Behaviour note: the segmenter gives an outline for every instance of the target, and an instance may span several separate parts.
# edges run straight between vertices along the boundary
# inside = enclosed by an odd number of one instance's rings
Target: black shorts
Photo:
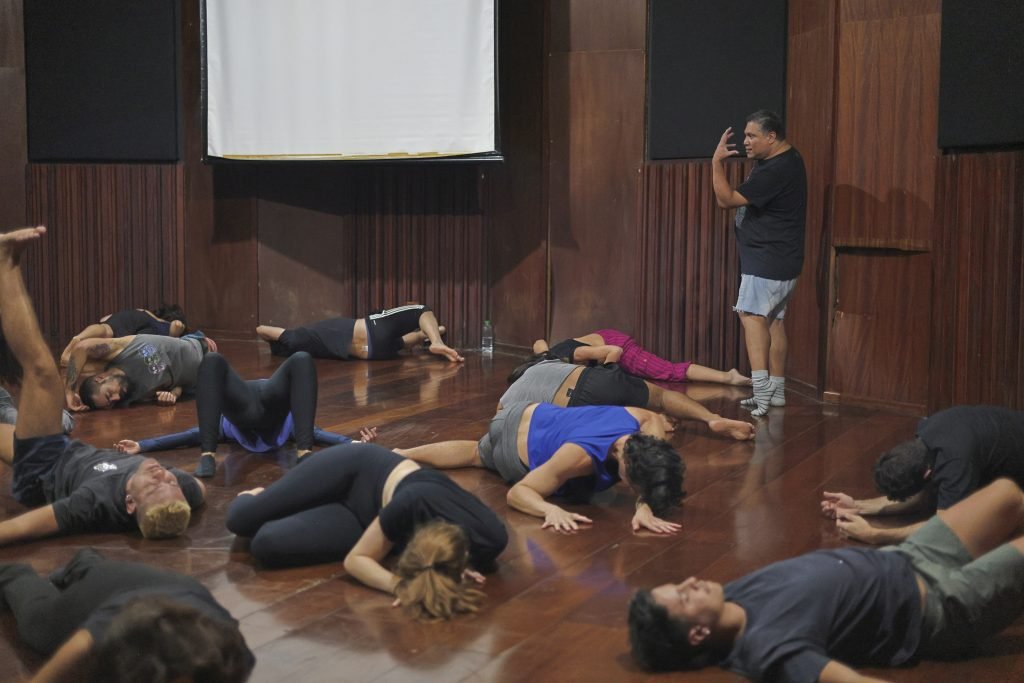
[[[69,440],[64,433],[23,439],[14,438],[14,453],[12,467],[12,495],[17,502],[29,507],[37,507],[46,503],[44,484],[66,452]]]
[[[405,334],[419,330],[419,319],[422,314],[431,310],[428,306],[417,304],[409,304],[366,316],[366,322],[368,341],[368,359],[385,359],[394,358],[405,347],[402,338]]]
[[[317,322],[307,326],[286,329],[276,341],[270,342],[271,354],[279,356],[289,356],[300,351],[305,351],[315,358],[345,360],[349,358],[349,350],[352,341],[355,319],[339,317]]]
[[[617,364],[610,363],[602,365],[584,368],[577,381],[575,388],[571,390],[568,407],[599,405],[633,407],[647,407],[649,400],[649,388],[644,380],[625,373]]]

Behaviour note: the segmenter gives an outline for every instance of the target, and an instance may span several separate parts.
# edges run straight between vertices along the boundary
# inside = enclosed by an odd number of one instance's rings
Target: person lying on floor
[[[679,583],[636,592],[629,605],[629,626],[633,657],[650,670],[693,669],[717,665],[754,680],[839,682],[877,680],[860,676],[850,666],[899,666],[921,658],[943,659],[968,656],[1024,612],[1024,537],[1016,536],[1024,522],[1024,494],[1015,482],[1002,478],[938,514],[901,544],[881,549],[853,547],[812,552],[765,567],[724,585],[691,577]]]
[[[74,348],[82,340],[96,338],[117,338],[140,334],[180,337],[186,333],[186,325],[183,311],[176,305],[163,305],[155,312],[145,309],[128,309],[104,316],[98,323],[91,324],[74,336],[61,354],[60,363],[62,367],[66,366]]]
[[[664,438],[672,427],[662,415],[640,408],[603,406],[565,408],[545,403],[514,403],[506,405],[491,421],[489,431],[478,441],[445,441],[397,451],[409,459],[439,468],[481,467],[498,472],[512,487],[507,496],[508,505],[524,513],[544,519],[543,527],[558,531],[573,531],[593,521],[545,500],[557,494],[577,503],[624,480],[639,496],[631,524],[634,530],[645,528],[658,533],[675,533],[681,525],[658,518],[682,503],[685,462]]]
[[[9,384],[21,377],[20,407],[13,430],[9,425],[0,425],[10,436],[0,436],[0,444],[10,439],[14,446],[9,458],[0,448],[0,456],[12,469],[12,495],[19,503],[36,509],[0,523],[0,545],[60,534],[132,530],[137,527],[148,539],[179,536],[186,530],[192,509],[201,505],[205,495],[201,483],[184,472],[164,469],[156,460],[97,449],[79,441],[69,441],[62,426],[64,390],[54,359],[42,335],[21,275],[19,256],[28,245],[40,239],[46,229],[42,226],[0,233],[0,321],[5,347],[0,354],[0,380]]]
[[[126,406],[138,401],[154,400],[161,405],[173,405],[181,396],[194,390],[201,361],[205,354],[217,349],[215,342],[210,338],[190,336],[182,339],[153,335],[135,335],[111,339],[87,339],[76,345],[71,354],[65,374],[65,396],[68,409],[78,411]]]
[[[143,681],[150,683],[209,680],[239,682],[247,680],[256,662],[234,619],[196,579],[139,563],[111,561],[89,547],[78,551],[71,561],[45,579],[26,564],[0,564],[0,596],[13,613],[21,640],[38,653],[50,658],[32,681]]]
[[[949,508],[982,486],[1000,477],[1008,477],[1024,486],[1024,413],[997,406],[958,406],[941,411],[919,422],[915,439],[900,444],[881,455],[874,466],[874,480],[883,496],[859,501],[844,493],[826,491],[821,506],[823,514],[836,520],[837,529],[844,536],[871,544],[891,544],[904,540],[923,525],[924,521],[891,528],[876,527],[863,518],[869,516],[916,514],[930,515],[935,511]]]
[[[262,340],[269,341],[272,355],[287,356],[300,351],[306,351],[316,358],[343,360],[351,358],[375,360],[395,358],[401,350],[429,343],[429,352],[459,363],[465,359],[441,340],[443,330],[429,306],[411,303],[356,319],[339,317],[289,329],[264,325],[257,326],[256,331]]]
[[[286,359],[268,379],[243,380],[220,353],[212,352],[205,355],[199,367],[196,391],[196,404],[199,426],[190,430],[137,442],[130,440],[121,440],[114,445],[121,452],[132,454],[179,447],[200,445],[200,460],[194,475],[205,478],[213,477],[217,469],[216,447],[219,442],[227,440],[237,442],[251,452],[262,453],[280,448],[292,438],[296,443],[298,462],[311,451],[314,444],[334,444],[351,442],[348,437],[316,429],[314,423],[318,392],[317,375],[312,357],[308,353],[300,352]],[[376,430],[363,429],[363,441],[372,441],[376,436]]]
[[[509,540],[505,526],[492,510],[441,472],[420,465],[378,445],[353,443],[334,446],[309,455],[302,466],[291,469],[268,487],[242,492],[228,507],[226,525],[231,532],[250,539],[250,552],[258,562],[272,568],[342,561],[347,572],[354,578],[371,587],[397,596],[397,601],[418,618],[447,619],[460,612],[476,612],[484,595],[475,587],[485,581],[480,571],[490,571]],[[393,572],[381,564],[389,554],[399,555]]]
[[[618,363],[625,372],[644,379],[675,382],[693,381],[718,383],[741,386],[751,386],[751,379],[742,375],[735,368],[728,371],[716,370],[690,362],[674,362],[663,359],[644,349],[629,335],[617,329],[602,329],[583,336],[564,340],[550,346],[545,339],[537,339],[533,345],[533,353],[539,354],[547,351],[572,363]]]
[[[669,390],[628,374],[616,363],[583,367],[565,362],[548,352],[533,356],[514,370],[507,379],[511,385],[499,401],[498,410],[504,405],[525,402],[547,402],[564,407],[596,405],[631,406],[662,412],[675,419],[686,419],[704,422],[712,432],[729,436],[738,440],[754,439],[755,426],[745,421],[724,418],[682,393]]]

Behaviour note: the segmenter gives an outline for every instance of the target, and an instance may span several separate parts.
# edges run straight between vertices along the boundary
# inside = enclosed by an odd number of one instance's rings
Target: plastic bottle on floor
[[[488,356],[493,355],[494,345],[494,333],[493,326],[490,320],[485,320],[484,322],[481,339],[481,351],[483,355]]]

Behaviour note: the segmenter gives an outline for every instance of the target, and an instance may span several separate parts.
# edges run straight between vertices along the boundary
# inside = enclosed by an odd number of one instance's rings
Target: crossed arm
[[[114,339],[97,338],[84,340],[75,346],[68,361],[64,379],[66,400],[68,407],[73,410],[80,410],[85,408],[78,395],[78,391],[82,383],[87,376],[85,372],[88,366],[103,365],[116,358],[127,345],[134,339],[133,335]]]

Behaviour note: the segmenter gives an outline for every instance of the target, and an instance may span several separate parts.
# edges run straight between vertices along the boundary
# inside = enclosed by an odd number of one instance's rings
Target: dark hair
[[[98,388],[98,383],[94,375],[83,380],[79,388],[79,396],[83,403],[91,410],[96,410],[94,395]]]
[[[750,114],[746,119],[747,123],[753,122],[760,126],[766,135],[774,132],[779,140],[785,140],[785,127],[782,118],[776,113],[769,110],[761,109]]]
[[[935,457],[918,437],[914,439],[900,444],[880,455],[874,467],[874,477],[877,489],[887,497],[897,501],[903,501],[924,489],[926,482],[925,474],[934,464]]]
[[[7,343],[4,335],[2,329],[0,329],[0,382],[8,386],[20,384],[23,376],[23,370],[21,365]]]
[[[513,369],[507,378],[507,383],[510,385],[522,377],[527,370],[537,364],[544,361],[554,360],[568,362],[548,350],[527,357],[520,365]]]
[[[168,322],[179,321],[186,323],[185,315],[183,309],[177,304],[169,304],[163,303],[151,312],[156,316]]]
[[[162,597],[136,598],[127,604],[110,623],[106,632],[91,650],[91,680],[107,682],[118,681],[146,681],[150,683],[162,683],[184,679],[212,683],[233,683],[247,680],[256,661],[235,622],[215,619],[193,608]]]
[[[650,590],[638,590],[631,599],[628,608],[629,636],[633,658],[644,668],[651,671],[663,671],[701,668],[710,664],[710,654],[706,648],[692,645],[687,636],[692,625],[681,619],[671,617],[666,608],[656,602]]]
[[[647,434],[636,432],[627,439],[624,450],[626,475],[644,503],[650,506],[654,513],[660,516],[672,508],[680,505],[685,494],[683,483],[685,472],[685,464],[680,456],[667,441]]]

